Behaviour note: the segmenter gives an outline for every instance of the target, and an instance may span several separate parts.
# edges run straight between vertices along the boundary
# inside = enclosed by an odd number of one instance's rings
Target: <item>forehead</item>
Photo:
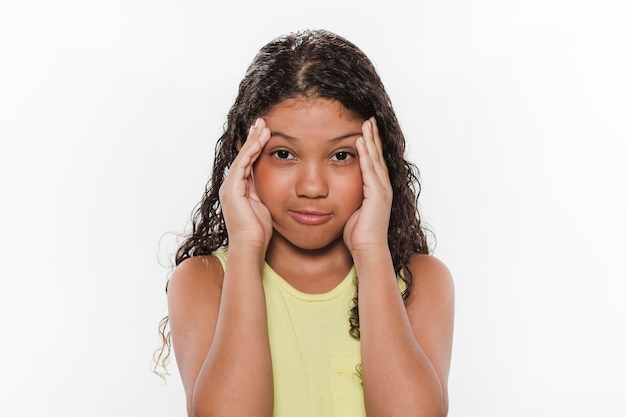
[[[301,135],[310,136],[335,137],[359,131],[364,120],[357,117],[343,106],[339,101],[320,98],[311,99],[297,98],[291,98],[282,101],[272,107],[264,117],[267,124],[271,131],[276,131],[297,138]]]

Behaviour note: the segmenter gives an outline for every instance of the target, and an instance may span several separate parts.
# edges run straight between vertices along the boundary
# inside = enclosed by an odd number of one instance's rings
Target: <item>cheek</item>
[[[255,186],[257,194],[261,202],[271,202],[277,198],[277,192],[285,187],[278,186],[280,183],[285,181],[285,176],[278,173],[276,169],[272,169],[267,162],[260,158],[253,167],[253,173]]]
[[[338,195],[343,196],[343,199],[351,205],[355,210],[359,208],[363,200],[363,179],[359,168],[351,172],[346,172],[345,174],[338,177],[337,185]]]

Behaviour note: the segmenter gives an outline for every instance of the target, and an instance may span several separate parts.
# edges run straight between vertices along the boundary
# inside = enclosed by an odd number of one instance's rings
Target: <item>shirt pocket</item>
[[[331,382],[334,417],[366,417],[362,381],[357,369],[360,365],[360,356],[345,356],[333,355],[331,358]]]

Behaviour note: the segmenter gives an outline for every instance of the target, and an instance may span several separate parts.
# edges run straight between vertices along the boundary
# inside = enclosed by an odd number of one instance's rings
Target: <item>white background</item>
[[[553,416],[626,415],[623,401],[626,341],[624,182],[626,91],[624,11],[606,1],[527,0],[523,1],[469,0],[386,2],[282,2],[122,1],[92,2],[64,0],[5,2],[0,7],[0,254],[2,262],[0,294],[0,414],[10,416],[184,416],[183,389],[174,363],[166,385],[150,372],[151,352],[160,345],[155,326],[166,313],[164,288],[176,233],[184,231],[209,174],[214,146],[243,73],[257,50],[274,36],[301,28],[327,28],[352,40],[370,56],[383,78],[409,141],[410,156],[422,170],[424,217],[438,238],[435,253],[454,272],[457,294],[456,332],[450,384],[450,416]]]

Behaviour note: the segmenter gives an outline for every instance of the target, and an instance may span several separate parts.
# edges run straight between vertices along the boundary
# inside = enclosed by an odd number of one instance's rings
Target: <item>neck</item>
[[[275,233],[266,251],[266,262],[286,281],[295,288],[302,292],[311,294],[328,292],[337,286],[347,275],[353,264],[350,253],[341,238],[324,248],[309,250],[298,248]]]

